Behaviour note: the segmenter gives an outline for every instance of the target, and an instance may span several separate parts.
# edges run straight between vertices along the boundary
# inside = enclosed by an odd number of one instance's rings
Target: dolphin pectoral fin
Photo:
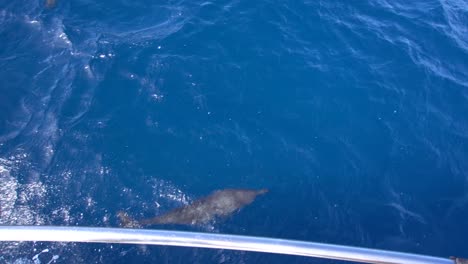
[[[119,218],[121,226],[127,228],[140,228],[142,227],[140,223],[136,220],[129,216],[126,212],[122,211],[120,211],[117,213],[117,217]]]

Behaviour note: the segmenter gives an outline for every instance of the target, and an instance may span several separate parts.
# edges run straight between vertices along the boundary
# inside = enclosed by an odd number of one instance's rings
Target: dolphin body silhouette
[[[142,227],[151,225],[164,224],[197,225],[201,225],[206,224],[218,217],[226,217],[245,206],[253,202],[257,196],[268,192],[268,189],[253,190],[249,189],[225,189],[221,190],[215,191],[210,195],[195,201],[192,204],[177,208],[159,216],[151,218],[139,220],[136,220],[130,217],[126,212],[121,211],[117,214],[122,226],[127,227]]]

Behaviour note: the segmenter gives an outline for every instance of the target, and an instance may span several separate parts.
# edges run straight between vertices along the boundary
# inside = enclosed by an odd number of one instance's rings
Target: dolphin
[[[117,215],[123,227],[143,227],[151,225],[166,224],[192,225],[199,226],[208,223],[218,217],[226,217],[239,210],[243,207],[253,202],[257,196],[267,193],[268,189],[253,190],[251,189],[226,189],[222,190],[218,190],[203,198],[199,199],[188,205],[176,208],[162,215],[151,218],[139,220],[132,219],[126,212],[120,211]]]

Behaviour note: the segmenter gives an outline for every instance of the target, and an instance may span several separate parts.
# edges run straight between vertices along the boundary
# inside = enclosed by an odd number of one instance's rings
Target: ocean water
[[[468,217],[468,3],[463,0],[276,1],[272,0],[246,1],[236,0],[207,1],[89,0],[56,1],[55,5],[47,7],[44,1],[0,0],[0,225],[118,226],[117,211],[124,210],[136,218],[154,216],[208,194],[214,190],[228,188],[268,188],[270,192],[232,216],[201,227],[153,226],[157,228],[275,237],[385,249],[446,257],[454,255],[467,257]],[[89,244],[27,243],[0,243],[0,263],[336,263],[298,257],[217,250]]]

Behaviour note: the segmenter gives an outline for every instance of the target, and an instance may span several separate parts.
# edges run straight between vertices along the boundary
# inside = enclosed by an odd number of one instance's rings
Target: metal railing
[[[461,259],[448,259],[414,254],[363,248],[318,243],[271,238],[220,234],[176,231],[139,229],[114,228],[79,227],[36,226],[0,226],[0,241],[33,241],[56,242],[85,242],[135,244],[158,245],[192,247],[222,249],[284,254],[350,261],[366,263],[393,264],[401,263],[410,264],[446,264],[463,263]]]

